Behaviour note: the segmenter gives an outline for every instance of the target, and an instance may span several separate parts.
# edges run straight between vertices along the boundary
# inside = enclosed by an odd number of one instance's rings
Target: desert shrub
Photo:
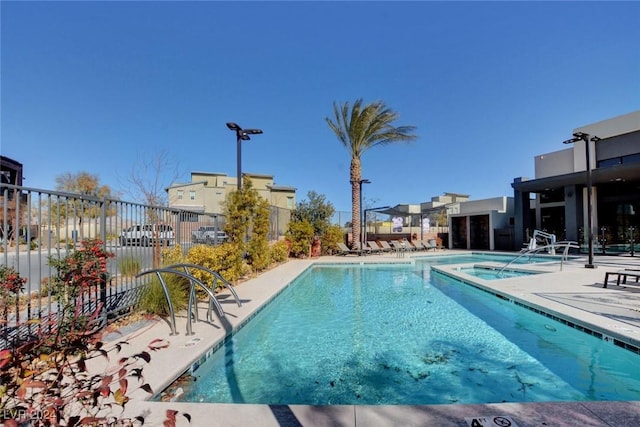
[[[183,247],[179,244],[177,244],[172,247],[166,248],[162,250],[161,257],[162,265],[168,266],[173,264],[184,263],[185,261],[185,257],[183,254]]]
[[[198,245],[191,247],[186,256],[186,262],[202,266],[217,272],[229,282],[234,283],[248,272],[248,267],[243,260],[241,246],[234,243],[224,243],[218,246]],[[193,275],[205,284],[209,284],[213,279],[210,274],[203,271],[192,271]]]
[[[160,281],[157,276],[153,276],[151,280],[145,285],[138,302],[138,308],[148,313],[163,316],[170,315],[169,306]],[[165,281],[170,298],[174,308],[174,312],[178,312],[187,308],[188,302],[188,291],[189,293],[188,282],[184,278],[174,274],[164,273],[163,277]]]
[[[106,347],[100,340],[102,332],[96,321],[101,317],[102,305],[98,304],[94,311],[85,315],[81,307],[91,293],[92,287],[106,279],[106,259],[114,255],[104,251],[99,240],[82,241],[82,247],[58,259],[50,257],[49,261],[57,274],[46,284],[52,289],[58,303],[58,313],[42,317],[36,325],[31,325],[33,333],[28,337],[23,337],[11,343],[11,348],[0,349],[0,420],[6,427],[13,426],[144,425],[144,416],[131,419],[118,419],[129,399],[127,392],[137,388],[153,395],[151,387],[143,381],[143,366],[151,360],[150,352],[168,347],[169,342],[154,338],[143,351],[128,357],[111,357],[128,344],[125,340]],[[15,270],[0,266],[0,280],[2,296],[9,296],[21,292],[24,281]],[[172,412],[163,425],[174,425],[176,410]],[[104,361],[104,368],[94,365],[99,362],[93,358]],[[88,368],[90,362],[99,372],[91,372]],[[188,421],[191,415],[184,414]]]
[[[119,257],[117,263],[120,274],[124,276],[134,276],[141,271],[141,262],[138,257],[130,256]]]
[[[8,267],[0,264],[0,320],[7,320],[7,310],[9,306],[20,294],[24,289],[24,285],[26,282],[26,278],[21,277],[17,271],[12,267]],[[1,322],[0,326],[4,326]]]
[[[287,261],[288,257],[288,253],[289,251],[287,241],[281,240],[272,244],[269,249],[270,253],[270,258],[272,262],[277,263],[283,262]]]
[[[337,249],[337,242],[344,242],[344,234],[343,230],[340,226],[336,225],[329,225],[321,237],[322,251],[324,255],[334,253]]]
[[[286,239],[290,242],[291,246],[290,251],[291,256],[297,257],[310,256],[310,247],[314,237],[314,228],[312,224],[305,220],[300,221],[293,221],[289,222],[287,230],[285,234]]]

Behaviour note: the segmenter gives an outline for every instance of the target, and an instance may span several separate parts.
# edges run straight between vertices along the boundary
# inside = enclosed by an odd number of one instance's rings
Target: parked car
[[[192,235],[191,237],[192,243],[199,243],[212,244],[221,243],[225,241],[228,237],[228,235],[217,227],[213,226],[201,226],[196,230],[192,231]]]
[[[172,244],[174,239],[174,232],[172,226],[165,224],[137,224],[123,230],[120,237],[120,242],[122,246],[137,244],[143,246],[148,246],[156,242],[167,246]]]

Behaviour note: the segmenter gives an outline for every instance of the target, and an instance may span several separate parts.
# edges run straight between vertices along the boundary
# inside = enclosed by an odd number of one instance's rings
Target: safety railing
[[[537,254],[542,251],[548,251],[553,250],[555,254],[555,249],[563,249],[560,258],[560,271],[562,271],[564,262],[568,260],[569,250],[572,249],[579,249],[579,245],[575,242],[571,241],[561,241],[553,244],[541,246],[532,249],[528,249],[521,253],[515,258],[506,263],[498,272],[499,277],[507,267],[514,263],[518,260],[524,257],[530,257]]]
[[[219,318],[225,317],[225,313],[217,299],[213,290],[201,281],[189,273],[178,270],[174,268],[158,268],[139,273],[136,277],[138,278],[146,275],[155,273],[157,276],[168,304],[169,312],[169,319],[171,331],[171,335],[177,335],[174,305],[173,306],[167,285],[162,274],[173,274],[188,279],[190,283],[189,300],[187,310],[187,318],[186,335],[193,335],[192,318],[197,320],[197,304],[195,288],[198,286],[209,295],[208,320],[212,320],[212,307],[216,308]],[[216,286],[214,275],[213,285]],[[193,310],[195,306],[195,315]],[[184,267],[184,265],[179,266]]]

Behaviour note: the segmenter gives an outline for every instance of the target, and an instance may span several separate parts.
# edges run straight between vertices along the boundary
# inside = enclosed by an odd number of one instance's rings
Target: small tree
[[[267,201],[259,195],[253,187],[250,178],[244,176],[242,188],[238,191],[234,191],[229,194],[225,203],[225,213],[227,220],[224,231],[229,235],[227,242],[238,248],[241,254],[246,254],[246,260],[256,272],[262,270],[269,265],[268,237],[269,227],[269,206]],[[236,266],[237,270],[242,271],[241,266]]]
[[[312,242],[314,237],[319,237],[322,243],[322,253],[326,254],[336,249],[336,243],[342,241],[344,234],[339,226],[331,224],[331,219],[335,212],[333,205],[327,201],[325,196],[314,191],[309,191],[307,195],[309,200],[302,200],[292,212],[287,237],[292,242],[292,255],[299,256],[307,253],[302,249]],[[311,240],[307,243],[308,237],[306,224],[312,225],[313,233],[311,236]]]
[[[301,200],[291,214],[291,221],[307,221],[313,226],[315,235],[322,237],[331,224],[331,219],[335,212],[333,205],[329,202],[326,201],[326,197],[313,191],[309,191],[307,194],[308,200]]]
[[[257,199],[253,205],[252,226],[252,232],[247,246],[248,260],[254,271],[261,271],[268,267],[271,261],[269,254],[268,236],[270,223],[269,220],[270,213],[269,204],[266,199],[258,196],[256,191]]]
[[[110,187],[106,185],[101,185],[98,176],[85,171],[82,171],[75,174],[68,172],[59,175],[55,178],[56,184],[56,190],[72,193],[90,198],[97,198],[102,199],[112,197],[112,191]],[[101,211],[101,205],[93,201],[80,198],[69,198],[66,204],[59,203],[51,206],[53,210],[50,215],[68,219],[77,217],[79,225],[80,239],[84,241],[84,233],[83,220],[100,217]]]

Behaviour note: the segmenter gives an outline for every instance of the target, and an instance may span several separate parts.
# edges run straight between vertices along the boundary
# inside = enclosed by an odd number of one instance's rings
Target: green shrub
[[[169,306],[161,284],[159,279],[154,276],[145,286],[138,302],[138,308],[148,313],[163,316],[169,315]],[[182,277],[170,274],[164,274],[163,277],[167,286],[168,293],[176,313],[187,308],[188,302],[188,288],[185,287],[185,282]]]
[[[166,266],[181,263],[185,263],[185,257],[183,254],[183,250],[181,244],[177,244],[172,247],[163,249],[161,255],[162,265]]]
[[[324,234],[321,236],[322,252],[324,255],[335,253],[337,250],[337,242],[344,242],[344,231],[340,226],[336,225],[329,225],[326,230]]]
[[[242,246],[234,243],[224,243],[217,246],[199,245],[193,246],[188,252],[186,256],[186,262],[202,266],[217,272],[224,278],[232,284],[247,273],[249,269],[243,258]],[[205,284],[211,283],[212,279],[211,275],[203,271],[193,271],[193,275]]]
[[[126,256],[124,257],[119,257],[117,263],[118,267],[118,271],[119,271],[121,275],[130,277],[138,274],[141,270],[141,262],[139,258],[132,256]]]
[[[290,251],[291,256],[296,257],[310,256],[310,249],[314,236],[314,228],[312,224],[305,220],[300,221],[291,221],[288,225],[288,229],[285,234],[286,239],[290,242],[291,246]]]
[[[270,258],[273,263],[285,262],[288,258],[288,254],[289,250],[287,242],[283,240],[276,242],[270,246],[269,250],[270,252]]]

